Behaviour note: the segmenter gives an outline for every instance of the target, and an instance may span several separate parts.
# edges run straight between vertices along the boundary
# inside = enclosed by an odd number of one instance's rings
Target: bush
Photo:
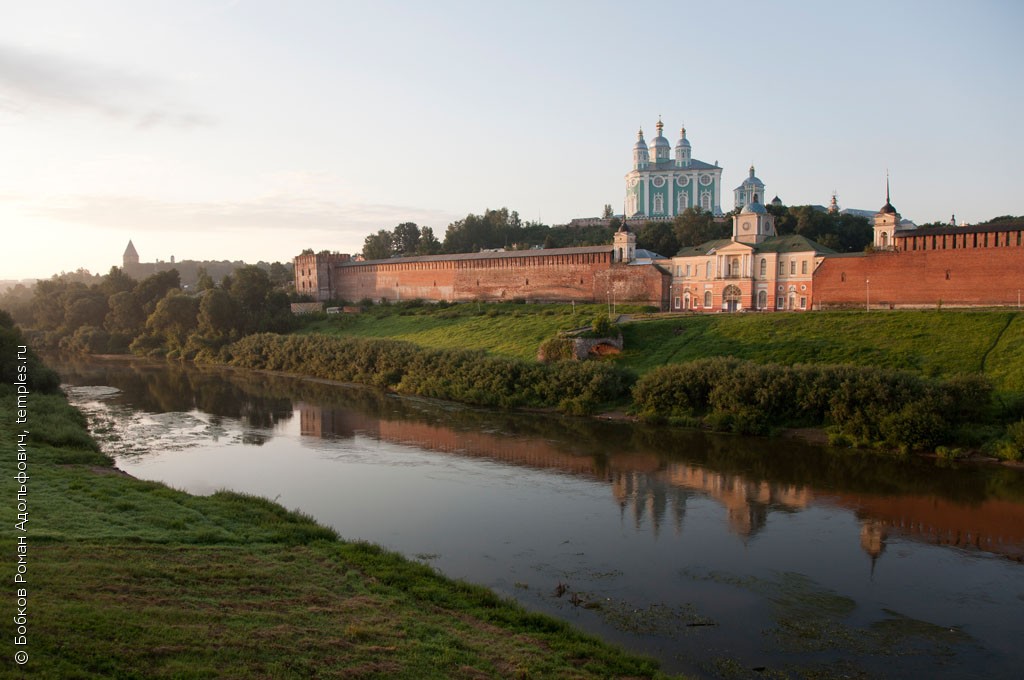
[[[981,376],[960,376],[945,382],[926,379],[911,373],[856,366],[787,366],[755,363],[726,357],[718,357],[656,368],[637,382],[633,390],[634,408],[640,417],[650,422],[703,416],[705,424],[715,429],[746,434],[765,434],[774,426],[831,425],[830,437],[838,444],[882,445],[903,450],[929,449],[949,439],[962,423],[974,422],[990,409],[991,385]]]
[[[544,363],[574,359],[574,343],[572,339],[563,337],[554,337],[543,342],[540,346],[538,352],[538,360]]]
[[[612,324],[608,314],[601,314],[594,318],[591,326],[591,330],[595,337],[609,337],[612,333]]]
[[[391,340],[342,338],[322,335],[282,336],[271,334],[258,334],[245,337],[227,348],[224,353],[230,364],[246,368],[288,371],[327,379],[371,385],[404,393],[477,405],[508,408],[517,406],[558,407],[572,413],[591,412],[597,405],[625,397],[633,381],[632,375],[610,364],[563,362],[547,365],[488,355],[480,351],[424,349],[409,343]]]

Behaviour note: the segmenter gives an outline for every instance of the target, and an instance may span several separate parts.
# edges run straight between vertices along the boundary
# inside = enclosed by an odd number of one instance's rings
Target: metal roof
[[[339,264],[339,268],[371,264],[399,264],[425,262],[456,261],[494,259],[502,259],[528,257],[540,257],[554,255],[563,255],[605,253],[612,251],[613,245],[608,245],[566,248],[538,249],[503,251],[488,251],[473,253],[463,253],[422,256],[400,257],[376,260],[352,261]]]

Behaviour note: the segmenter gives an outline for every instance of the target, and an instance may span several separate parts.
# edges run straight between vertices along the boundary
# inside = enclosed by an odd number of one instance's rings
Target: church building
[[[726,312],[749,311],[807,311],[811,309],[814,273],[823,260],[834,251],[800,235],[777,236],[774,219],[766,210],[757,193],[752,193],[750,202],[733,219],[733,232],[730,238],[712,240],[695,247],[685,248],[671,259],[672,282],[670,307],[673,311]]]
[[[669,142],[663,135],[663,124],[660,118],[656,125],[657,133],[649,149],[640,128],[633,152],[633,168],[626,176],[626,218],[633,220],[671,219],[694,206],[721,216],[721,182],[722,168],[693,158],[691,144],[687,138],[685,126],[680,131],[680,137],[673,150]]]

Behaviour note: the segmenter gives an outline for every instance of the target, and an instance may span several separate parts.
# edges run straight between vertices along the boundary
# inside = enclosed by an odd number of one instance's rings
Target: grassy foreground
[[[27,535],[27,636],[29,661],[16,667],[12,645],[3,666],[6,677],[74,678],[323,677],[369,678],[662,677],[655,662],[627,654],[554,619],[530,613],[485,589],[441,577],[429,568],[368,544],[340,541],[333,531],[267,500],[229,492],[200,497],[119,474],[86,433],[82,417],[59,396],[31,395],[28,425],[15,425],[13,396],[0,396],[0,431],[11,448],[23,426],[30,430],[27,531],[5,530],[0,547],[13,563],[16,535]],[[6,499],[15,499],[14,464],[9,462],[3,485]],[[11,583],[8,615],[15,604]]]

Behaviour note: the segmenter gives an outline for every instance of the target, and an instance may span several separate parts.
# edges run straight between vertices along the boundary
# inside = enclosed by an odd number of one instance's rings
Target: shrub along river
[[[1004,467],[947,464],[817,447],[796,440],[744,438],[536,414],[494,412],[294,378],[129,360],[56,362],[73,403],[88,413],[95,434],[123,471],[202,495],[224,488],[265,496],[335,528],[346,538],[374,542],[431,565],[448,576],[477,583],[616,643],[660,659],[664,669],[708,677],[1016,677],[1024,663],[1024,471]]]

